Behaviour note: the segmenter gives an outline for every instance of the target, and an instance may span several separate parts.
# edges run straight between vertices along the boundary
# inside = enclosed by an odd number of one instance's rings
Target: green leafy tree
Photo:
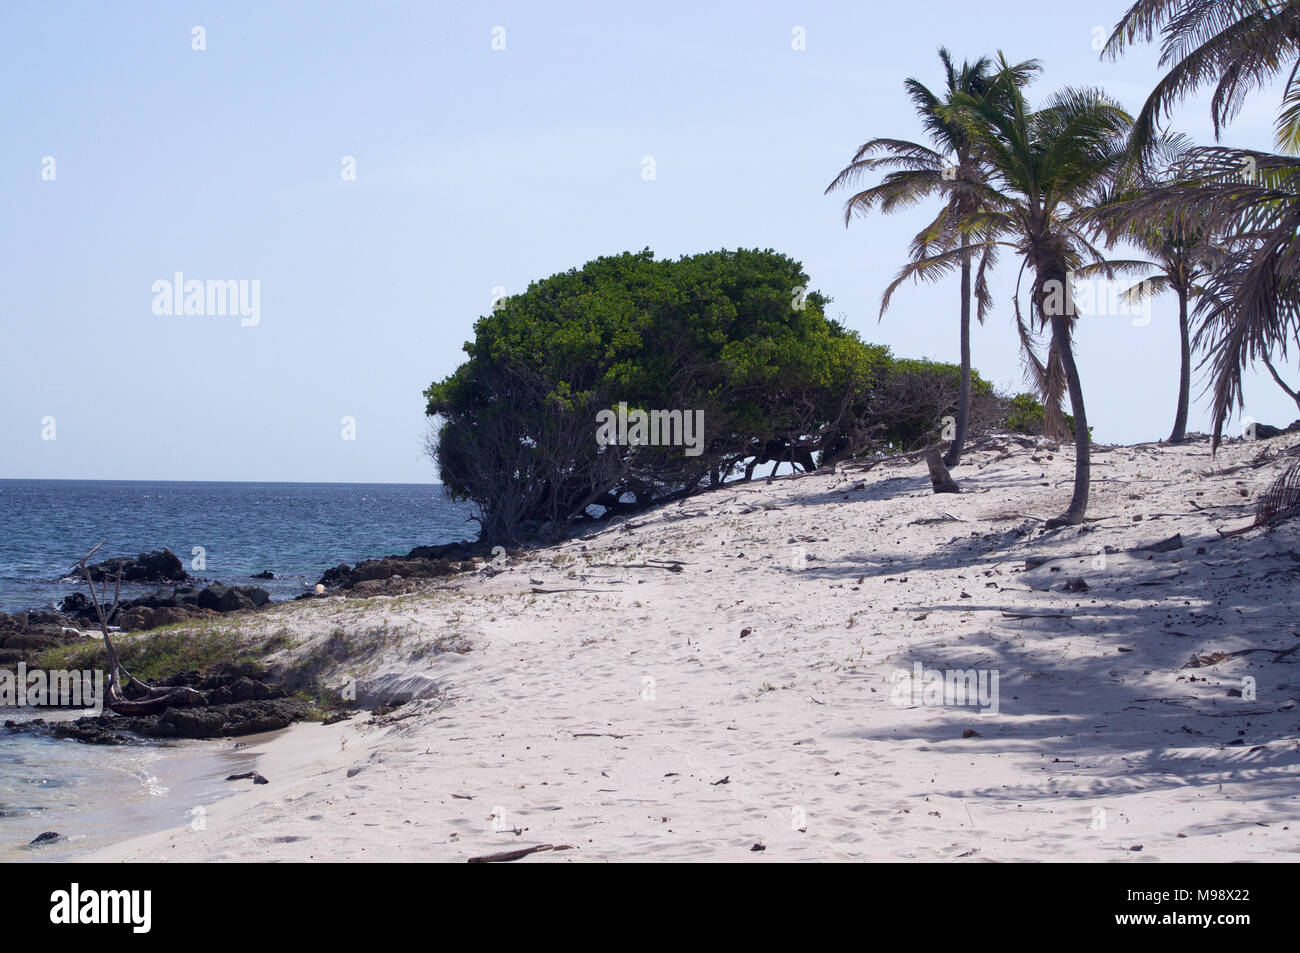
[[[549,523],[587,516],[594,505],[607,514],[650,505],[723,482],[739,462],[776,445],[778,456],[807,458],[814,451],[844,452],[861,435],[854,429],[867,409],[873,386],[889,359],[887,349],[868,346],[823,313],[827,299],[811,290],[801,264],[774,252],[741,249],[657,261],[649,251],[597,259],[583,267],[533,283],[524,293],[507,298],[476,323],[474,340],[464,346],[469,359],[451,375],[426,390],[427,412],[441,421],[431,446],[445,484],[452,495],[478,503],[484,540],[513,540]],[[691,454],[681,445],[598,445],[597,414],[622,406],[631,411],[674,410],[703,415],[703,430]]]

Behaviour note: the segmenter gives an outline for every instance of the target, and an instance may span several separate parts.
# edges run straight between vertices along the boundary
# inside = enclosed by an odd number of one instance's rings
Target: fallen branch
[[[484,863],[507,862],[517,860],[537,852],[567,850],[575,849],[570,845],[564,844],[558,845],[544,844],[531,847],[468,858],[467,863]]]
[[[530,591],[535,594],[550,594],[570,592],[612,593],[616,590],[604,590],[585,588],[571,588],[549,589],[538,587],[532,587]]]
[[[225,781],[247,780],[251,780],[256,784],[269,784],[268,780],[258,773],[253,771],[231,775],[226,777]]]

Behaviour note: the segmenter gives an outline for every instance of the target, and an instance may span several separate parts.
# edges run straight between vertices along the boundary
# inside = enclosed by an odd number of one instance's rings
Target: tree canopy
[[[914,368],[924,380],[951,383],[950,392],[917,414],[886,347],[867,344],[824,313],[829,299],[810,288],[801,263],[773,251],[739,249],[657,260],[649,250],[599,258],[581,267],[532,283],[525,292],[503,299],[476,323],[466,362],[450,376],[426,389],[427,413],[439,421],[430,446],[448,491],[478,504],[484,539],[492,541],[519,539],[549,522],[638,508],[724,482],[741,461],[755,457],[813,465],[846,455],[871,442],[867,425],[881,423],[874,436],[907,439],[938,424],[934,412],[955,406],[956,367],[936,365]],[[679,411],[703,422],[694,446],[598,442],[598,422],[621,408],[622,412]],[[910,410],[884,421],[873,419],[873,400]]]

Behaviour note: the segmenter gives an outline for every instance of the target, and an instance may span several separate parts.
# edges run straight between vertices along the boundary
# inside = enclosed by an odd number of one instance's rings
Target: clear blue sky
[[[1062,84],[1099,85],[1135,110],[1157,78],[1155,49],[1142,46],[1116,64],[1097,60],[1093,29],[1112,27],[1128,0],[1069,5],[1031,0],[905,3],[499,3],[469,8],[427,3],[6,3],[0,11],[0,212],[4,331],[0,365],[0,477],[417,482],[434,479],[421,451],[424,388],[461,362],[461,346],[498,285],[510,292],[601,255],[649,247],[665,257],[724,247],[772,247],[798,258],[849,325],[904,355],[956,361],[956,286],[904,289],[880,324],[878,301],[924,212],[842,226],[841,198],[821,193],[860,142],[875,136],[919,137],[918,123],[900,87],[909,74],[940,86],[936,47],[946,44],[959,59],[1004,50],[1010,59],[1040,58],[1046,66],[1034,98]],[[1167,436],[1174,412],[1178,355],[1174,302],[1163,300],[1146,328],[1116,317],[1080,321],[1078,350],[1090,420],[1099,440],[1131,442]],[[181,271],[189,278],[260,280],[260,319],[155,316],[153,283]],[[1009,306],[1017,265],[1007,258],[996,283],[999,309],[974,338],[974,365],[1000,388],[1024,390]],[[1277,93],[1255,94],[1224,141],[1267,149]],[[1264,374],[1247,382],[1248,414],[1284,426],[1296,408]],[[1177,127],[1205,142],[1211,135],[1203,98],[1179,109]],[[1190,426],[1208,429],[1207,405],[1197,399]],[[357,181],[342,179],[343,156],[355,156]],[[356,440],[341,439],[343,417],[356,419]],[[654,156],[656,179],[642,179],[642,157]],[[206,50],[192,50],[193,27],[204,27]],[[806,50],[792,50],[793,28],[806,30]],[[42,440],[44,417],[54,417],[56,440]],[[43,157],[55,158],[55,179],[42,179]],[[496,26],[505,27],[505,50],[491,48]]]

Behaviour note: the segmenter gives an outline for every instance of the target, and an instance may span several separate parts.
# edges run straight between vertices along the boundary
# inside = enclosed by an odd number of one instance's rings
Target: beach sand
[[[546,843],[574,849],[533,854],[524,863],[626,860],[1220,861],[1289,859],[1300,847],[1299,653],[1281,654],[1299,644],[1300,523],[1224,540],[1214,530],[1248,524],[1256,498],[1293,458],[1250,467],[1261,450],[1284,448],[1287,437],[1231,444],[1211,458],[1208,444],[1096,448],[1090,516],[1097,521],[1044,535],[1041,521],[1064,510],[1071,488],[1074,450],[1008,446],[974,452],[953,473],[962,495],[932,495],[924,463],[833,470],[732,485],[507,562],[502,571],[440,580],[408,595],[296,602],[253,616],[245,625],[292,631],[296,653],[318,653],[340,630],[363,701],[416,690],[426,696],[376,719],[367,712],[339,725],[300,724],[259,747],[258,770],[270,780],[208,806],[204,830],[182,826],[105,848],[92,859],[122,861],[452,861]],[[968,706],[916,704],[895,690],[918,661],[924,668],[998,672],[998,714]],[[1185,546],[1168,552],[1131,552],[1179,533]],[[1058,557],[1026,571],[1026,557]],[[1088,591],[1063,591],[1079,575]],[[469,652],[444,651],[464,639]]]

